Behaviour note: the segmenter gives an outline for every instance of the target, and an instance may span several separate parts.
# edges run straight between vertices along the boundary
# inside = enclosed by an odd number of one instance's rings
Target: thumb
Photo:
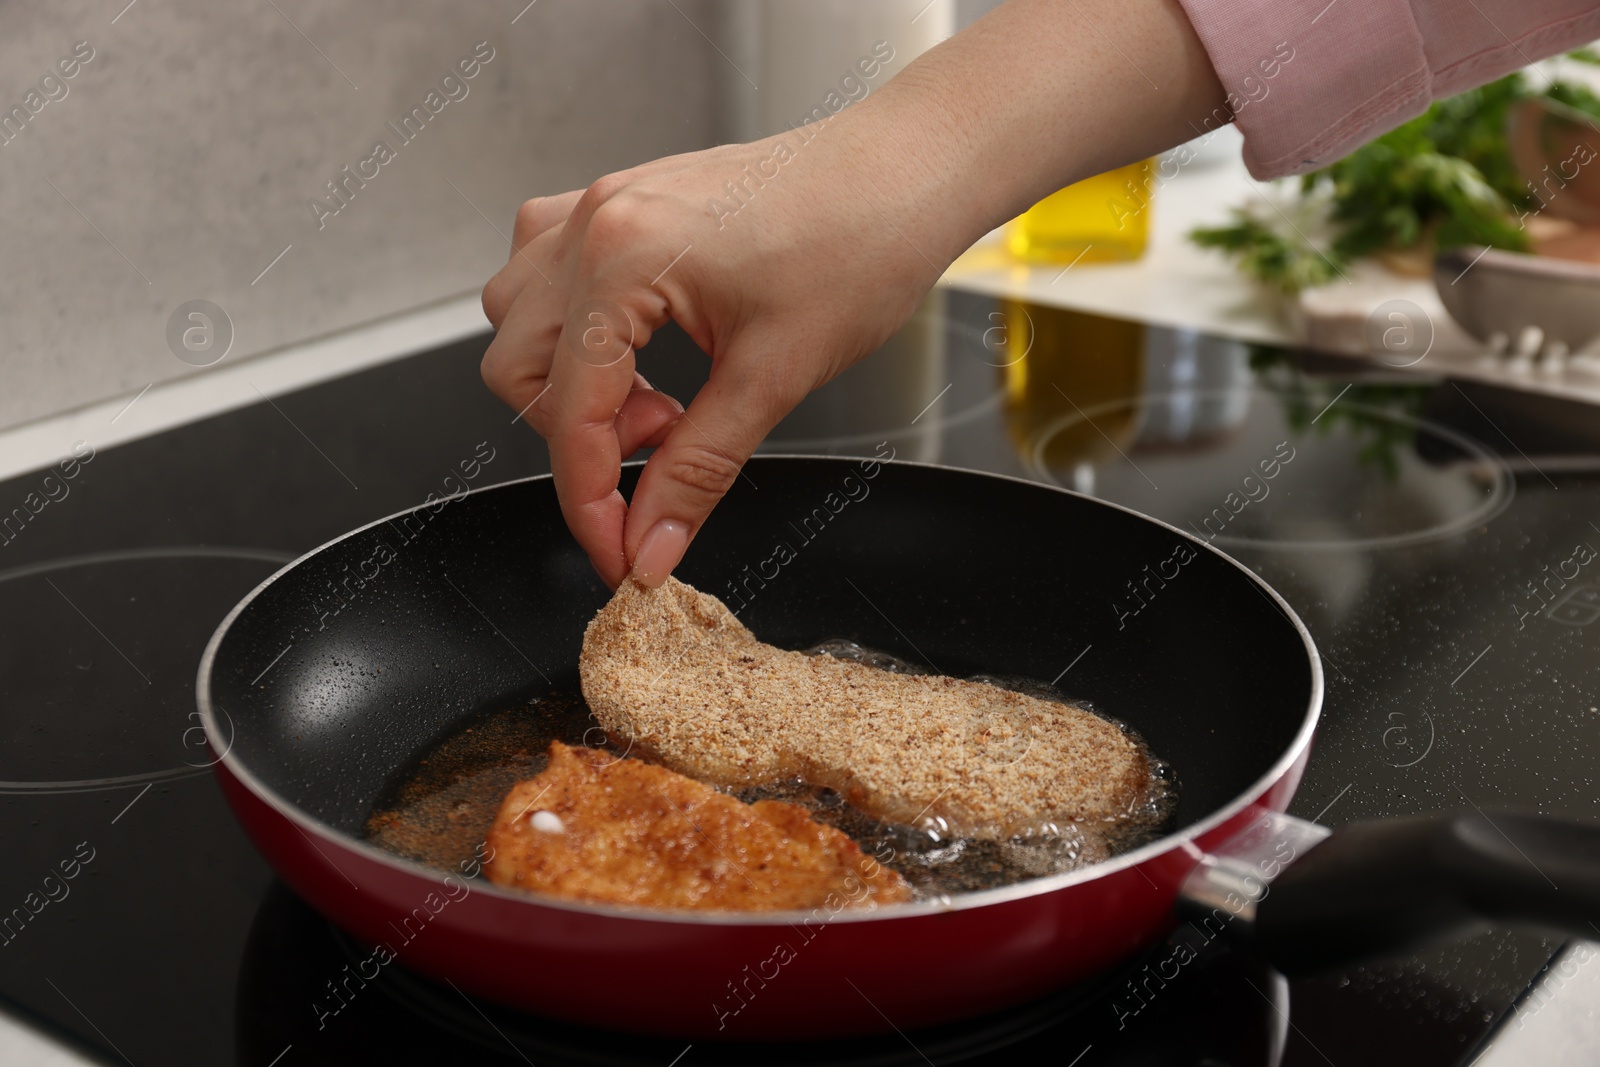
[[[674,569],[703,522],[737,479],[746,478],[741,468],[765,436],[804,396],[804,389],[796,393],[771,374],[753,375],[740,369],[734,352],[714,366],[711,376],[647,462],[630,503],[624,534],[624,547],[633,578],[650,587],[660,585]],[[758,357],[764,362],[780,358],[772,353]]]

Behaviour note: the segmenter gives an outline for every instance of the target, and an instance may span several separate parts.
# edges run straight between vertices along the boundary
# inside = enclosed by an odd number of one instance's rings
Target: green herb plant
[[[1505,135],[1510,109],[1525,99],[1544,98],[1600,118],[1600,97],[1584,85],[1559,80],[1536,92],[1520,72],[1433,104],[1424,114],[1379,137],[1330,166],[1303,176],[1298,185],[1302,198],[1325,197],[1326,227],[1333,237],[1326,248],[1318,248],[1295,226],[1286,227],[1261,212],[1235,208],[1230,225],[1195,229],[1188,235],[1195,244],[1230,255],[1244,274],[1289,295],[1334,280],[1352,260],[1382,252],[1478,245],[1524,251],[1528,240],[1516,217],[1533,203],[1528,188],[1512,163]],[[1600,55],[1583,49],[1569,57],[1585,63],[1600,63]]]

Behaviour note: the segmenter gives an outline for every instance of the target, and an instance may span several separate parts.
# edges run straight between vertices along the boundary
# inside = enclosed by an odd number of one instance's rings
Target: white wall
[[[122,2],[0,0],[0,112],[39,107],[0,150],[0,426],[11,426],[196,370],[168,350],[168,315],[185,300],[207,299],[224,308],[236,331],[228,362],[478,288],[507,255],[503,240],[462,194],[508,235],[515,206],[528,196],[580,186],[608,170],[713,143],[710,62],[721,60],[690,20],[710,29],[715,12],[705,0],[539,0],[512,24],[526,1],[448,3],[286,0],[220,3],[140,0],[117,16]],[[408,145],[387,130],[481,40],[495,55]],[[320,229],[306,202],[346,165],[356,167],[381,136],[397,149],[395,158]],[[95,52],[72,79],[45,84],[57,100],[26,96],[82,40]],[[283,259],[252,283],[283,249]]]

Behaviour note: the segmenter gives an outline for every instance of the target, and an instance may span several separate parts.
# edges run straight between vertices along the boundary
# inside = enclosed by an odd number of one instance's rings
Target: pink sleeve
[[[1228,94],[1227,103],[1244,137],[1244,161],[1258,180],[1301,173],[1330,164],[1361,144],[1423,112],[1432,100],[1482,84],[1534,61],[1600,37],[1600,0],[1180,0]],[[1206,127],[1229,120],[1220,111]]]

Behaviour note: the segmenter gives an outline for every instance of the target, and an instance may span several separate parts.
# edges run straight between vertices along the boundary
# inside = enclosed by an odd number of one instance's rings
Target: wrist
[[[835,154],[826,164],[837,174],[840,196],[859,196],[896,231],[932,284],[954,259],[991,228],[987,198],[974,185],[978,149],[968,133],[943,104],[943,87],[926,83],[909,67],[883,89],[838,115],[836,131],[830,134]]]

